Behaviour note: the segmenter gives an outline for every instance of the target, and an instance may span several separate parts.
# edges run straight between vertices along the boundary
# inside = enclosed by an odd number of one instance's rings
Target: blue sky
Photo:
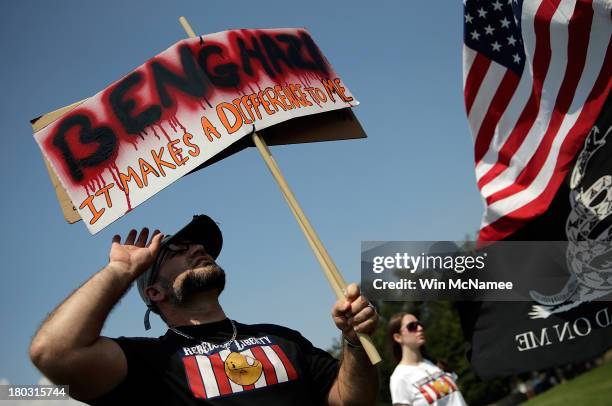
[[[270,322],[298,329],[317,346],[328,348],[338,333],[329,315],[335,297],[263,161],[254,149],[246,150],[205,170],[183,178],[93,237],[82,222],[70,225],[63,219],[28,120],[92,95],[185,36],[177,18],[184,14],[198,34],[237,28],[306,27],[361,105],[353,109],[368,135],[368,139],[275,147],[271,150],[307,215],[347,280],[359,281],[361,240],[460,240],[477,230],[483,208],[474,182],[471,139],[463,105],[461,78],[462,11],[460,3],[394,0],[385,2],[339,1],[281,2],[159,1],[51,2],[39,1],[3,2],[0,8],[0,40],[3,62],[0,66],[1,106],[4,145],[0,166],[3,189],[0,211],[4,235],[0,249],[4,262],[0,292],[0,377],[14,383],[35,383],[41,378],[27,357],[27,347],[39,323],[59,302],[105,264],[112,235],[126,232],[133,227],[151,226],[171,234],[197,213],[207,213],[221,224],[225,242],[219,261],[228,274],[228,286],[220,299],[229,317],[245,323]],[[135,290],[131,290],[112,313],[102,333],[109,336],[160,335],[165,331],[162,321],[154,318],[152,332],[146,334],[142,326],[144,307]]]

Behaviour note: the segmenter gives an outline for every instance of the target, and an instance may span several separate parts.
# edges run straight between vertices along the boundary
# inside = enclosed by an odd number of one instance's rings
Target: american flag
[[[563,181],[606,99],[612,83],[611,16],[612,0],[494,0],[464,0],[463,82],[465,103],[470,127],[474,138],[477,183],[486,204],[479,237],[480,241],[495,241],[508,236],[532,219],[545,212]]]

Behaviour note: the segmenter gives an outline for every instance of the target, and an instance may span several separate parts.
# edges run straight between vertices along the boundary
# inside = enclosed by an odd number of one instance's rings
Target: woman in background
[[[390,388],[393,406],[407,405],[416,406],[466,406],[465,402],[455,382],[457,378],[456,374],[445,372],[428,360],[423,357],[421,350],[426,341],[423,324],[412,314],[403,312],[395,315],[390,319],[388,326],[388,337],[393,356],[398,363],[391,377]]]

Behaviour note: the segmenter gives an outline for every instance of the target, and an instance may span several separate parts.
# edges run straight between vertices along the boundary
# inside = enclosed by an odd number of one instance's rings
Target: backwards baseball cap
[[[216,259],[221,251],[223,241],[221,231],[216,222],[206,215],[194,215],[190,223],[189,223],[173,235],[167,235],[162,239],[158,253],[150,268],[149,268],[137,278],[137,289],[142,299],[148,308],[145,314],[144,323],[146,331],[150,329],[150,325],[149,316],[151,311],[159,312],[156,306],[148,297],[145,293],[145,289],[155,283],[157,279],[160,267],[163,261],[167,251],[166,247],[171,243],[182,242],[186,241],[191,243],[200,244],[204,246],[207,253]]]

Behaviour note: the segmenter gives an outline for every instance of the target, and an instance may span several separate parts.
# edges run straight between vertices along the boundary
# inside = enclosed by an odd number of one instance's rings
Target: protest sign
[[[251,141],[247,135],[293,119],[317,114],[326,117],[319,120],[301,120],[300,124],[314,132],[300,131],[293,137],[284,138],[278,129],[270,132],[271,144],[365,137],[363,131],[347,108],[358,104],[305,29],[273,29],[228,31],[180,41],[96,95],[84,101],[44,126],[34,122],[36,140],[73,204],[91,232],[95,233],[184,175],[250,145]],[[334,127],[351,129],[338,136],[329,134],[328,122]]]

